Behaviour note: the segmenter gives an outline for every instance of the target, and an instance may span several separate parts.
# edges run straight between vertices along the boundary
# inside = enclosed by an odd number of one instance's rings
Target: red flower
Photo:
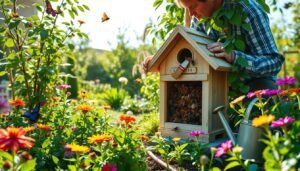
[[[20,107],[25,106],[25,102],[21,99],[19,98],[15,98],[17,99],[12,100],[8,103],[11,103],[9,104],[15,107]]]
[[[30,148],[35,144],[31,143],[35,141],[35,140],[29,137],[25,137],[26,131],[22,128],[9,127],[5,129],[0,129],[0,149],[5,150],[13,150],[16,152],[17,152],[19,148]]]
[[[127,125],[128,124],[129,124],[136,121],[135,117],[128,115],[123,114],[123,115],[120,116],[120,121],[125,121]]]

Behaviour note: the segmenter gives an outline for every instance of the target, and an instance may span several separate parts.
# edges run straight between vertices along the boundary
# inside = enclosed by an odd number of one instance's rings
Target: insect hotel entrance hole
[[[185,81],[181,82],[168,82],[167,85],[167,122],[180,123],[197,125],[201,125],[202,123],[202,83],[197,81],[198,82],[188,82]]]

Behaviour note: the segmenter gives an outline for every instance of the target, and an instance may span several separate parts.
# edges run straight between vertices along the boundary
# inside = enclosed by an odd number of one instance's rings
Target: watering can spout
[[[221,121],[224,127],[226,132],[233,144],[234,145],[238,144],[237,143],[236,137],[234,135],[224,115],[223,111],[225,107],[223,106],[220,106],[216,107],[213,111],[213,113],[218,114]]]

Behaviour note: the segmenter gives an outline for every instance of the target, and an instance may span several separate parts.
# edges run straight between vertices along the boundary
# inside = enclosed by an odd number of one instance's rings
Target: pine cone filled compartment
[[[167,85],[167,122],[181,123],[188,124],[201,125],[202,123],[202,82],[198,81],[189,82],[185,81],[182,81],[178,82],[168,82]]]

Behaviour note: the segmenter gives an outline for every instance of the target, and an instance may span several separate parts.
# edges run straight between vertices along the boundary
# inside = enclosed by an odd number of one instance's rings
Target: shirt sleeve
[[[269,21],[267,14],[256,4],[252,5],[244,5],[244,9],[248,15],[246,21],[250,26],[252,30],[248,31],[242,29],[241,33],[245,39],[246,46],[246,50],[244,52],[236,50],[233,51],[235,60],[234,62],[235,64],[238,58],[242,58],[246,60],[249,65],[243,69],[252,76],[255,77],[273,76],[277,75],[281,68],[283,61],[284,63],[284,58],[279,52],[275,43],[275,41],[270,28]]]

